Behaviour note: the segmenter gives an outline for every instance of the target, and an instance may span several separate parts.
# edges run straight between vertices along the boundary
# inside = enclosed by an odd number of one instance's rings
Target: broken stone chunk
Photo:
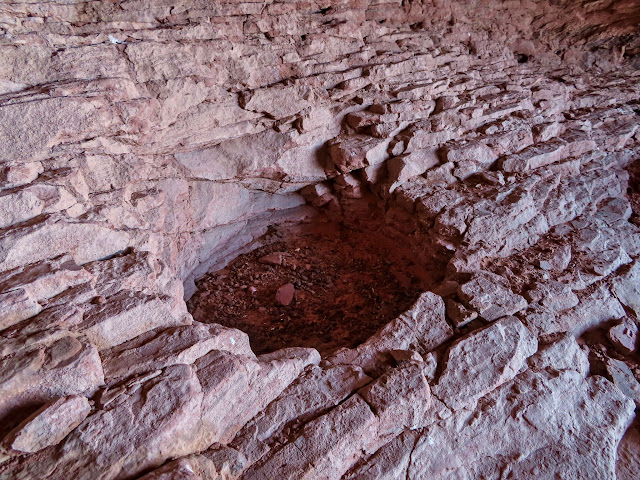
[[[405,428],[415,429],[420,427],[426,411],[431,405],[431,398],[430,389],[422,370],[420,363],[414,362],[408,362],[385,374],[373,383],[361,389],[359,393],[362,397],[372,408],[379,420],[378,436],[384,436],[392,434],[398,434]]]
[[[30,405],[40,405],[57,398],[75,394],[85,394],[92,395],[104,381],[103,369],[97,349],[83,338],[77,339],[73,336],[67,334],[50,344],[44,343],[13,356],[3,358],[0,370],[0,423],[6,422],[14,409]]]
[[[538,302],[542,305],[554,311],[562,311],[575,306],[580,302],[577,296],[567,285],[560,282],[550,280],[542,283],[538,282],[525,294],[529,302]]]
[[[612,291],[621,303],[630,308],[633,309],[637,316],[640,316],[640,262],[636,262],[627,273],[616,278],[612,283]]]
[[[395,361],[399,364],[406,362],[413,362],[420,363],[424,361],[418,352],[410,350],[403,350],[400,349],[396,350],[392,350],[389,352]]]
[[[20,453],[34,453],[52,445],[58,444],[87,417],[91,409],[88,399],[82,396],[72,395],[48,403],[39,409],[8,434],[3,442],[4,447]]]
[[[330,153],[332,161],[340,172],[345,173],[371,165],[377,165],[385,160],[389,157],[387,150],[388,141],[364,135],[350,135],[352,136],[338,137],[330,147]]]
[[[291,303],[294,297],[295,292],[295,288],[292,283],[288,283],[278,288],[276,295],[276,300],[280,305],[287,306]]]
[[[207,478],[219,478],[217,469],[213,462],[207,458],[201,455],[191,455],[187,457],[183,457],[165,464],[161,467],[139,478],[139,480],[203,480]]]
[[[187,365],[173,365],[150,379],[145,379],[129,388],[123,388],[119,396],[91,416],[65,438],[60,448],[44,450],[38,457],[38,461],[29,463],[20,473],[24,478],[66,479],[71,478],[133,478],[143,471],[162,464],[165,460],[188,454],[198,448],[197,430],[202,406],[203,392],[194,368]],[[9,476],[18,476],[14,470]]]
[[[214,443],[229,443],[248,421],[263,410],[291,384],[308,365],[320,363],[320,357],[317,350],[297,347],[284,349],[260,356],[257,360],[243,355],[234,355],[227,352],[213,350],[196,361],[197,373],[203,393],[202,416],[200,426],[201,446],[206,447]]]
[[[472,280],[460,286],[458,290],[458,294],[463,303],[468,307],[477,310],[480,316],[488,321],[492,321],[507,315],[511,315],[527,307],[527,301],[521,296],[513,293],[506,280],[501,276],[488,272],[482,272],[475,275]]]
[[[192,325],[153,330],[108,350],[103,351],[101,355],[106,378],[108,383],[138,374],[161,369],[174,364],[191,364],[212,350],[227,351],[249,357],[253,356],[247,334],[238,330],[228,328],[215,324],[205,325],[195,321]]]
[[[258,89],[244,93],[241,98],[241,107],[247,110],[257,112],[262,112],[277,119],[293,115],[310,106],[315,94],[312,89],[305,85],[293,85],[278,88],[274,87],[270,88]]]
[[[284,390],[280,395],[249,422],[238,434],[233,442],[233,446],[241,450],[251,460],[258,458],[268,450],[266,442],[269,438],[281,433],[286,427],[299,418],[313,418],[323,412],[338,405],[354,392],[372,381],[370,377],[364,374],[360,368],[349,366],[337,366],[324,369],[315,365],[306,368],[304,374]]]
[[[446,306],[447,314],[457,328],[460,328],[466,325],[470,322],[478,317],[478,313],[476,311],[468,309],[463,305],[451,299],[446,300]]]
[[[37,314],[42,310],[40,304],[31,297],[23,287],[9,292],[0,294],[0,331]]]
[[[300,190],[300,194],[309,202],[313,205],[317,207],[325,205],[335,198],[333,194],[330,186],[323,182],[307,186]]]
[[[406,466],[399,475],[350,477],[349,478],[469,479],[482,478],[489,474],[498,479],[501,471],[509,461],[509,476],[515,479],[581,478],[595,480],[616,478],[614,471],[617,445],[634,415],[634,405],[610,382],[599,375],[585,379],[575,371],[565,371],[552,374],[525,372],[480,400],[479,408],[472,413],[467,410],[460,410],[450,417],[421,431],[418,443],[406,445]],[[377,455],[377,465],[383,464],[387,458],[395,465],[400,455],[385,451]],[[511,455],[515,452],[528,452],[516,459],[504,460],[503,455]]]
[[[442,298],[430,292],[425,292],[416,301],[411,308],[400,315],[377,332],[365,342],[354,349],[340,349],[326,361],[331,364],[348,364],[361,366],[365,372],[377,371],[393,358],[392,352],[399,350],[408,350],[414,345],[419,345],[426,353],[445,343],[453,334],[453,328],[446,322],[444,303]]]
[[[432,393],[453,410],[475,403],[482,396],[515,377],[526,362],[527,358],[536,352],[538,345],[537,338],[516,317],[507,317],[489,326],[465,336],[452,345],[447,353],[445,368],[438,382],[432,389]]]
[[[290,255],[285,252],[274,252],[260,258],[258,261],[261,263],[271,265],[278,266],[283,265],[285,258]]]
[[[580,347],[575,338],[572,334],[568,333],[560,336],[554,336],[552,343],[541,346],[538,352],[529,359],[529,366],[535,370],[542,370],[547,368],[551,368],[558,371],[565,370],[575,370],[585,377],[589,369],[589,361],[586,353]]]
[[[371,408],[361,396],[356,394],[328,413],[310,422],[305,426],[301,435],[267,458],[265,462],[252,467],[244,474],[243,479],[247,480],[280,479],[325,478],[338,479],[350,468],[361,451],[368,451],[368,446],[376,437],[378,424],[378,420]]]
[[[506,157],[502,163],[502,169],[506,172],[524,172],[562,161],[570,157],[579,156],[594,149],[596,145],[595,142],[586,138],[576,138],[576,141],[568,142],[562,139],[552,139],[545,143],[534,145],[518,153]]]
[[[628,317],[625,317],[617,324],[609,330],[608,335],[616,350],[623,354],[630,354],[634,352],[636,347],[638,331],[638,327],[634,321]]]
[[[443,154],[447,162],[452,162],[456,163],[465,162],[472,162],[484,165],[490,164],[498,158],[496,154],[485,144],[481,142],[468,142],[470,143],[455,144],[444,147],[444,151]]]
[[[570,245],[562,245],[554,250],[550,257],[546,259],[539,261],[539,265],[541,269],[548,270],[553,270],[562,271],[566,269],[570,262],[572,257]]]
[[[607,359],[606,370],[608,375],[613,382],[624,394],[635,402],[637,406],[640,406],[640,384],[633,375],[633,373],[626,363],[619,360],[609,358]]]

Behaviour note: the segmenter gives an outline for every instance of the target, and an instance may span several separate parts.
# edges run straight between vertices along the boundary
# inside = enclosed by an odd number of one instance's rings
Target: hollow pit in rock
[[[409,246],[386,236],[382,229],[358,230],[337,222],[315,222],[305,225],[272,231],[263,245],[234,259],[223,269],[206,275],[196,282],[198,290],[187,304],[195,320],[205,323],[217,323],[242,330],[248,334],[254,351],[259,354],[296,346],[315,348],[324,356],[341,347],[353,348],[366,340],[380,328],[409,308],[419,295],[433,283],[432,274],[418,261],[414,252]],[[277,291],[290,289],[293,285],[293,298],[281,298]]]

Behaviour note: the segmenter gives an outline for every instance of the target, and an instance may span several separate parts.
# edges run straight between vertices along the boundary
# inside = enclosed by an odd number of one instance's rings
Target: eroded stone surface
[[[17,478],[67,478],[71,476],[78,478],[115,478],[119,476],[130,475],[143,469],[158,466],[167,458],[187,454],[198,441],[193,432],[197,427],[203,394],[193,368],[186,365],[177,365],[168,368],[153,378],[129,387],[100,410],[86,419],[62,444],[44,451],[38,462],[17,463],[9,472],[10,476]]]
[[[472,404],[478,399],[515,376],[524,365],[527,358],[537,351],[537,340],[529,330],[515,317],[508,317],[457,341],[447,352],[444,371],[433,388],[434,395],[451,408],[458,409],[465,405]]]
[[[2,443],[4,447],[19,453],[33,453],[60,442],[84,420],[91,411],[91,406],[86,397],[74,395],[53,401],[45,405],[29,417],[5,437]]]
[[[524,298],[513,293],[506,282],[498,275],[487,273],[482,273],[477,275],[469,282],[461,286],[458,293],[462,300],[468,307],[476,309],[481,317],[485,318],[489,322],[505,316],[511,315],[525,308],[527,304]]]
[[[90,479],[145,478],[239,479],[260,478],[616,478],[639,478],[637,424],[624,436],[638,398],[636,332],[639,310],[640,223],[638,5],[633,0],[505,2],[409,2],[347,1],[331,4],[270,0],[266,2],[15,2],[3,4],[0,55],[0,432],[14,451],[0,459],[0,477],[14,479],[67,478]],[[295,348],[254,356],[246,334],[218,325],[215,311],[205,325],[193,321],[183,300],[195,292],[194,280],[249,250],[277,240],[279,226],[330,219],[369,233],[372,224],[392,242],[407,244],[431,281],[414,305],[360,344],[322,359],[315,349]],[[284,267],[288,260],[279,256],[265,264]],[[96,401],[87,418],[87,397]]]
[[[375,370],[391,357],[393,350],[404,350],[411,348],[426,352],[434,349],[449,339],[452,335],[452,329],[446,321],[444,315],[444,305],[442,299],[433,293],[427,292],[421,296],[411,308],[377,332],[369,340],[352,350],[343,349],[327,359],[330,364],[354,364],[362,367],[366,371]]]
[[[633,353],[636,349],[638,331],[638,327],[632,320],[627,317],[625,317],[617,324],[610,329],[608,333],[609,338],[614,345],[615,348],[619,350],[621,354],[628,354]]]

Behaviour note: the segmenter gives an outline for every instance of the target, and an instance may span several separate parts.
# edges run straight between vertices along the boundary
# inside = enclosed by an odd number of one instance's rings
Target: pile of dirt
[[[197,283],[198,290],[188,303],[189,310],[197,321],[205,323],[217,323],[242,330],[249,335],[252,349],[258,354],[293,346],[314,347],[324,356],[341,347],[354,347],[363,342],[380,328],[411,306],[424,288],[423,269],[414,260],[412,253],[399,247],[379,233],[356,231],[334,225],[296,236],[282,239],[238,257],[224,269],[201,278]]]

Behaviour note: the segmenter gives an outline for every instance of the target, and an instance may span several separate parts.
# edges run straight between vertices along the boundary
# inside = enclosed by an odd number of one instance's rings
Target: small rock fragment
[[[539,261],[539,265],[541,269],[546,270],[553,270],[562,271],[566,269],[571,260],[572,254],[570,245],[563,245],[553,251],[551,257]]]
[[[426,411],[431,405],[431,398],[430,389],[422,370],[421,362],[408,362],[391,370],[369,385],[365,387],[358,392],[362,397],[372,408],[379,420],[378,437],[382,437],[399,434],[404,428],[419,428],[424,417]]]
[[[376,371],[388,362],[392,351],[413,349],[415,345],[419,345],[423,351],[428,352],[436,348],[453,336],[453,329],[447,322],[445,318],[445,306],[442,298],[430,292],[425,292],[416,301],[411,308],[404,312],[377,332],[365,342],[354,349],[341,349],[326,360],[331,364],[351,364],[361,366],[365,372]]]
[[[380,164],[389,157],[387,151],[388,141],[382,140],[364,135],[339,136],[331,143],[329,152],[333,162],[338,170],[342,173],[347,173],[367,166]]]
[[[292,283],[288,283],[281,286],[278,290],[276,294],[276,300],[280,305],[287,306],[291,303],[294,297],[295,292],[295,288]]]
[[[640,404],[640,384],[636,379],[627,364],[619,360],[608,358],[606,366],[607,374],[613,382],[620,390],[625,395],[634,401],[638,407]]]
[[[283,265],[285,257],[289,255],[285,252],[274,252],[260,258],[258,261],[263,264],[278,266]]]
[[[38,302],[34,300],[24,288],[20,288],[9,292],[0,294],[0,330],[7,328],[21,321],[36,315],[43,309]]]
[[[535,370],[542,370],[549,368],[557,371],[566,370],[573,370],[577,372],[582,376],[586,376],[589,370],[589,361],[586,353],[580,347],[574,336],[569,333],[554,336],[551,343],[541,346],[538,352],[528,359],[529,366]]]
[[[614,279],[612,283],[612,291],[621,303],[634,310],[637,316],[640,316],[640,262],[636,262],[627,273]]]
[[[406,362],[411,361],[419,363],[423,362],[423,359],[417,351],[397,349],[389,352],[395,361],[399,364]]]
[[[616,350],[623,354],[632,354],[635,350],[638,331],[637,325],[630,318],[626,317],[608,331],[608,335]]]
[[[466,325],[470,322],[478,317],[478,313],[476,311],[468,309],[463,305],[451,299],[447,299],[446,304],[447,314],[457,328],[460,328]]]

